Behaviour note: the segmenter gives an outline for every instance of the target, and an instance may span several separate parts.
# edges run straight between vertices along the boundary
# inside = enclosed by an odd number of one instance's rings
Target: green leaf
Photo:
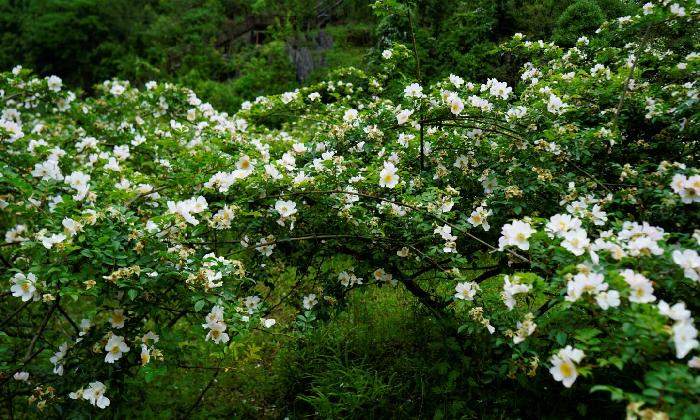
[[[613,386],[605,385],[596,385],[591,387],[589,391],[591,393],[599,391],[605,391],[610,393],[612,401],[620,401],[625,399],[625,394],[623,390],[619,388]]]
[[[203,300],[198,300],[194,305],[194,310],[197,312],[201,311],[204,307],[206,303],[206,301],[202,299]]]

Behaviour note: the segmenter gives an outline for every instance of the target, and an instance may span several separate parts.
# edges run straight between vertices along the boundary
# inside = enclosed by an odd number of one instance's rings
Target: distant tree
[[[602,24],[605,19],[605,15],[598,3],[592,0],[578,0],[567,8],[562,14],[557,21],[553,36],[554,41],[565,46],[572,46],[580,36],[593,34],[598,27]]]

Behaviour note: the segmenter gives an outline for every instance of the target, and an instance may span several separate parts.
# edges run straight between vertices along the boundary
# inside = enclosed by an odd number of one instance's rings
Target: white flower
[[[13,376],[14,380],[25,382],[27,382],[29,378],[30,375],[29,372],[23,371],[19,372],[16,372]]]
[[[621,303],[620,299],[620,295],[618,291],[614,290],[610,290],[601,292],[596,295],[596,301],[601,309],[606,310],[612,307],[618,307]]]
[[[684,358],[688,353],[694,349],[699,347],[700,343],[697,339],[698,333],[691,320],[687,321],[681,322],[676,322],[672,328],[674,345],[676,349],[676,357],[680,359]]]
[[[423,88],[417,83],[412,83],[405,88],[404,92],[404,96],[407,97],[412,97],[419,98],[423,96],[423,91],[422,93]]]
[[[679,322],[683,322],[687,321],[691,319],[691,313],[686,307],[684,302],[679,302],[671,306],[665,301],[661,300],[657,306],[660,314],[668,317],[675,321]]]
[[[688,361],[687,365],[692,368],[696,369],[700,369],[700,357],[696,356],[694,356]]]
[[[467,220],[472,226],[476,227],[481,226],[484,231],[490,231],[490,226],[487,220],[490,215],[492,215],[492,210],[487,209],[483,206],[479,206],[472,212],[470,216]]]
[[[414,111],[412,110],[404,109],[399,112],[396,116],[397,120],[398,125],[405,124],[409,119]]]
[[[21,297],[22,301],[26,302],[33,298],[37,293],[36,287],[35,285],[37,280],[35,275],[32,272],[25,276],[23,273],[16,273],[12,279],[13,283],[10,289],[14,297]]]
[[[685,277],[694,281],[700,281],[700,257],[696,250],[676,250],[672,252],[673,261],[683,269]]]
[[[551,93],[549,99],[547,106],[547,110],[551,113],[560,115],[564,113],[568,107],[568,104],[566,104],[557,96]]]
[[[447,241],[454,241],[458,238],[451,233],[452,229],[449,225],[446,224],[441,227],[439,227],[435,228],[434,232],[435,234],[439,234],[442,238],[443,239]]]
[[[569,214],[556,214],[551,217],[545,228],[550,238],[557,236],[563,237],[565,233],[566,233],[572,230],[578,230],[581,225],[581,220],[572,216]]]
[[[55,365],[53,371],[57,375],[62,376],[64,371],[62,363],[60,363],[67,353],[68,347],[68,343],[64,341],[59,347],[58,351],[54,353],[54,355],[50,358],[50,362]]]
[[[244,304],[250,314],[253,314],[256,309],[257,309],[259,305],[261,300],[260,297],[256,296],[249,296],[245,298]]]
[[[160,228],[159,228],[158,224],[151,220],[148,220],[145,226],[146,233],[147,232],[152,234],[160,232]]]
[[[506,121],[511,122],[514,120],[516,120],[524,118],[527,114],[528,109],[526,107],[522,106],[516,106],[514,107],[509,109],[506,114]]]
[[[393,188],[399,183],[400,177],[396,174],[397,170],[393,163],[385,160],[383,168],[380,172],[379,179],[379,183],[380,187],[389,188]]]
[[[210,323],[203,325],[210,330],[205,338],[205,342],[211,339],[215,344],[223,343],[227,343],[230,339],[229,335],[225,332],[227,325],[222,321],[215,323]]]
[[[522,250],[529,250],[530,243],[529,245],[528,239],[532,234],[536,232],[527,222],[516,220],[509,224],[505,224],[502,229],[501,236],[499,239],[499,249],[502,250],[507,246],[516,246]]]
[[[281,95],[281,99],[284,104],[287,104],[297,99],[298,95],[298,92],[286,92]]]
[[[112,313],[109,321],[112,327],[116,329],[120,329],[124,327],[124,322],[128,318],[124,316],[123,309],[115,309]]]
[[[343,287],[350,287],[356,284],[360,285],[363,284],[363,279],[356,277],[355,273],[350,268],[350,270],[339,273],[338,279]]]
[[[686,15],[685,10],[685,8],[680,6],[678,3],[675,3],[670,6],[670,12],[675,15],[679,17],[683,17]]]
[[[237,173],[231,172],[222,172],[220,171],[213,175],[204,185],[204,187],[209,188],[218,188],[218,191],[222,193],[227,193],[232,185],[240,178]]]
[[[414,140],[415,136],[411,134],[400,133],[398,137],[398,142],[401,146],[406,147],[410,146],[409,145],[409,141]]]
[[[460,114],[463,110],[464,109],[464,105],[462,101],[459,97],[455,96],[454,96],[450,102],[450,110],[452,114],[456,115]]]
[[[537,326],[537,324],[533,322],[535,316],[531,313],[527,313],[523,321],[518,321],[516,325],[517,329],[513,337],[514,344],[518,344],[524,341],[528,337],[533,334]]]
[[[310,294],[308,295],[303,297],[303,307],[308,310],[310,310],[317,304],[318,304],[317,296],[314,294]]]
[[[382,52],[382,56],[385,60],[389,60],[392,56],[393,54],[391,50],[387,49]]]
[[[47,85],[49,90],[53,92],[58,92],[61,90],[62,86],[62,79],[54,75],[51,75],[47,80]]]
[[[77,194],[73,196],[75,200],[80,201],[86,197],[89,190],[89,182],[91,177],[81,171],[74,171],[68,176],[66,176],[64,181],[77,191]]]
[[[607,290],[609,286],[604,281],[604,277],[602,274],[594,273],[587,273],[583,272],[575,275],[567,284],[567,295],[565,299],[566,301],[573,302],[577,301],[582,295],[584,293],[596,295]]]
[[[434,231],[434,233],[438,234],[446,241],[443,248],[443,252],[448,253],[456,252],[456,241],[458,238],[451,233],[452,227],[446,224],[441,227],[437,227]]]
[[[688,204],[696,202],[700,202],[700,175],[695,175],[690,177],[680,174],[675,174],[672,180],[671,186],[674,192],[680,195],[682,203]]]
[[[198,225],[199,221],[191,213],[200,213],[208,208],[208,204],[206,200],[202,195],[198,197],[178,202],[167,201],[168,213],[177,215],[183,218],[187,222],[193,225]]]
[[[608,68],[602,64],[598,63],[591,68],[590,71],[592,77],[599,77],[603,76],[607,79],[610,79],[611,72],[609,68]]]
[[[630,287],[630,294],[629,299],[631,302],[642,303],[648,303],[653,302],[657,299],[653,294],[654,291],[651,282],[644,276],[629,269],[621,270],[621,274]]]
[[[237,171],[235,172],[237,177],[244,178],[251,174],[254,170],[254,162],[250,158],[250,157],[246,155],[242,155],[239,159],[236,164]]]
[[[461,282],[456,285],[455,290],[456,292],[454,296],[457,299],[472,301],[477,293],[480,289],[477,283],[473,282]]]
[[[150,350],[146,344],[142,344],[141,347],[141,353],[140,355],[141,365],[144,366],[150,362],[151,356]]]
[[[105,360],[106,363],[113,363],[121,358],[123,354],[129,351],[130,349],[125,342],[123,337],[116,335],[112,335],[109,339],[107,343],[104,348],[107,353]]]
[[[147,345],[149,341],[152,341],[154,345],[155,344],[159,341],[159,336],[150,330],[149,332],[145,334],[142,338],[142,342]]]
[[[81,224],[70,218],[64,218],[62,222],[62,224],[64,228],[64,232],[68,235],[73,236],[77,234],[82,228]]]
[[[93,405],[99,408],[103,409],[110,405],[110,400],[104,395],[106,391],[106,386],[101,382],[98,381],[89,383],[89,387],[82,392],[82,399],[89,401]]]
[[[648,15],[652,13],[653,13],[654,5],[650,2],[648,2],[644,4],[642,8],[643,10],[644,15]]]
[[[37,239],[42,242],[42,245],[47,249],[51,249],[53,246],[62,242],[67,238],[64,234],[54,234],[50,236],[46,236],[44,231],[40,231],[36,236]]]
[[[19,224],[7,231],[5,235],[5,242],[8,243],[21,242],[29,240],[21,235],[26,232],[27,228],[26,225]]]
[[[113,83],[111,89],[110,88],[110,93],[115,96],[121,96],[126,90],[126,88],[122,85],[118,83]]]
[[[504,278],[503,290],[501,294],[502,299],[509,310],[512,310],[516,304],[515,297],[516,294],[527,293],[532,289],[531,285],[524,284],[520,284],[518,276],[513,276],[512,281],[510,276],[506,275]]]
[[[408,257],[410,255],[410,251],[408,247],[402,247],[401,249],[396,252],[397,256],[404,258]]]
[[[58,164],[58,160],[48,159],[44,162],[35,164],[34,168],[31,173],[32,176],[39,178],[43,180],[55,180],[60,181],[64,179],[60,168]]]
[[[500,82],[496,79],[488,79],[487,83],[482,86],[481,90],[484,91],[488,87],[490,95],[501,99],[506,100],[512,91],[512,88],[508,86],[506,82]]]
[[[373,273],[373,275],[376,281],[379,282],[389,283],[395,286],[398,284],[398,280],[393,278],[393,275],[390,273],[386,273],[384,269],[382,268],[377,268]],[[362,285],[361,281],[357,283]]]
[[[271,318],[261,318],[261,324],[266,328],[270,328],[276,324],[276,320]]]
[[[450,74],[449,79],[452,84],[457,88],[461,88],[460,87],[464,82],[464,80],[460,77],[456,75],[452,74]]]
[[[291,216],[297,213],[296,204],[294,201],[288,201],[278,200],[275,204],[275,210],[279,213],[282,218],[286,218]]]
[[[562,349],[555,355],[550,360],[553,366],[550,368],[550,372],[556,381],[561,381],[565,387],[570,388],[573,384],[578,376],[577,365],[583,359],[584,355],[583,351],[573,348],[568,344],[564,349]]]
[[[118,145],[114,147],[113,152],[114,156],[119,160],[125,160],[129,158],[131,156],[128,145]]]
[[[275,237],[269,234],[268,236],[259,240],[255,247],[262,255],[267,256],[272,255],[273,250],[275,247]],[[241,241],[242,246],[245,241]],[[243,246],[247,248],[247,245]]]
[[[568,250],[573,254],[577,256],[582,255],[590,244],[590,240],[587,238],[587,234],[585,230],[581,229],[569,231],[563,234],[564,240],[561,244],[561,246]]]
[[[345,111],[343,118],[343,120],[347,122],[351,122],[357,119],[358,117],[358,111],[355,109],[349,109]]]

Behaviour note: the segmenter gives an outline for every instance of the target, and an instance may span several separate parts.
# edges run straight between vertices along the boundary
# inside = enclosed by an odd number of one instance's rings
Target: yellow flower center
[[[568,377],[572,375],[573,373],[573,368],[570,363],[565,363],[567,362],[560,364],[560,369],[562,374],[564,377]]]
[[[114,354],[117,354],[121,352],[120,347],[118,345],[114,345],[110,351],[110,352]]]

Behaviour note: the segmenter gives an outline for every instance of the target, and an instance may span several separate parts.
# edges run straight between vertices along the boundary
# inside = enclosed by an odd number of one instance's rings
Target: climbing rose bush
[[[487,360],[486,373],[539,389],[585,389],[628,402],[628,416],[700,417],[699,345],[694,317],[699,307],[700,251],[699,91],[698,4],[691,1],[648,3],[636,14],[605,23],[595,36],[567,49],[517,34],[500,48],[523,66],[515,84],[490,78],[486,83],[467,82],[456,74],[429,86],[407,76],[413,69],[410,49],[398,44],[376,57],[376,71],[340,70],[334,79],[277,96],[257,97],[232,116],[215,110],[188,89],[151,81],[141,89],[119,80],[104,81],[89,98],[65,90],[59,77],[38,78],[21,66],[0,75],[0,188],[3,225],[0,366],[3,393],[26,395],[32,407],[53,413],[108,411],[130,394],[126,382],[148,381],[177,367],[192,341],[207,346],[212,359],[223,358],[253,329],[303,335],[309,324],[341,311],[347,293],[362,287],[404,287],[437,317],[455,321],[455,334]]]

